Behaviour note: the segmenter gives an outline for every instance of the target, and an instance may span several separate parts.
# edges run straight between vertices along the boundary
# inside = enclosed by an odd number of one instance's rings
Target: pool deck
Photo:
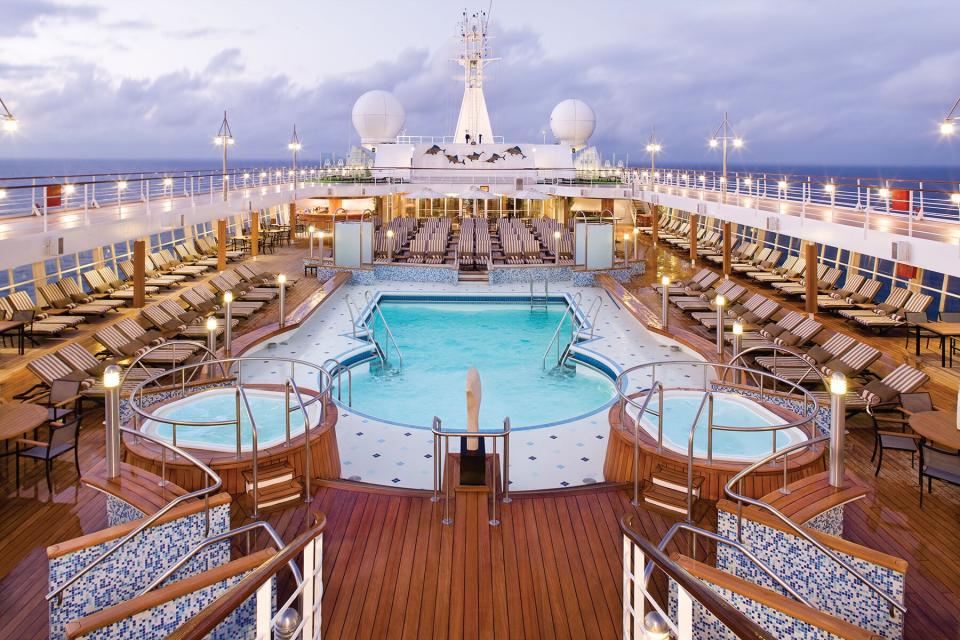
[[[514,430],[511,436],[511,458],[522,463],[511,464],[511,488],[515,490],[536,490],[577,486],[603,481],[603,464],[609,429],[605,405],[586,415],[556,425]],[[419,429],[392,424],[352,411],[346,404],[346,384],[344,380],[344,394],[336,430],[344,478],[377,484],[414,489],[432,489],[433,477],[432,457],[433,439],[428,424]],[[344,359],[369,349],[369,345],[352,337],[347,297],[359,308],[366,307],[366,292],[376,293],[473,295],[529,297],[529,288],[514,284],[494,285],[464,282],[457,285],[385,281],[374,285],[349,285],[336,292],[298,331],[276,336],[246,354],[267,353],[276,356],[305,358],[317,362],[330,358]],[[550,290],[551,297],[581,292],[584,310],[597,295],[603,302],[593,340],[582,341],[575,350],[592,358],[599,358],[618,370],[646,362],[671,359],[702,360],[700,356],[685,347],[675,351],[670,340],[644,328],[636,318],[602,289],[575,287],[569,284],[553,284]],[[263,369],[245,368],[245,375],[269,377],[278,374],[264,363]],[[677,372],[677,382],[693,377],[692,373]],[[444,423],[446,428],[459,429],[463,426]],[[305,386],[316,381],[303,379]],[[471,363],[463,363],[465,372]]]

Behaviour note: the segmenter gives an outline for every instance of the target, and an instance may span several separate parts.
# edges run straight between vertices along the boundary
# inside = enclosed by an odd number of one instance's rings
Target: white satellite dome
[[[550,117],[550,125],[553,135],[563,143],[577,149],[583,147],[595,130],[596,120],[595,113],[589,105],[578,99],[568,99],[559,103],[553,110]]]
[[[391,93],[383,90],[373,90],[365,93],[358,98],[352,109],[352,122],[354,127],[361,139],[362,144],[373,144],[393,141],[402,129],[405,123],[405,112],[404,108],[397,98]]]

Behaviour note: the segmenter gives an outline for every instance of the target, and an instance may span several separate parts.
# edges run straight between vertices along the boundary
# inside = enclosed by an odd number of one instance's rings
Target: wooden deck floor
[[[616,525],[621,514],[634,510],[625,491],[607,487],[517,497],[503,510],[501,527],[487,525],[486,504],[476,497],[459,500],[453,527],[442,527],[437,506],[420,494],[389,491],[350,490],[339,484],[318,489],[313,505],[327,513],[329,526],[325,536],[323,619],[327,638],[609,638],[617,636],[620,618],[620,541]],[[916,475],[907,455],[888,454],[880,478],[873,478],[872,435],[862,416],[849,421],[848,468],[874,487],[873,495],[846,508],[845,537],[908,560],[906,638],[960,637],[960,490],[938,483],[920,510]],[[92,490],[79,487],[71,460],[56,461],[54,495],[48,494],[40,465],[27,463],[22,489],[15,491],[12,459],[0,459],[0,629],[16,631],[16,638],[46,638],[47,610],[43,596],[47,588],[46,546],[105,527],[104,498]],[[88,469],[103,458],[102,413],[93,410],[86,417],[80,445],[80,468]],[[267,518],[288,541],[303,527],[308,512],[304,505],[268,514]],[[674,520],[669,516],[637,509],[643,534],[657,541]],[[935,373],[931,387],[940,405],[952,409],[956,386],[952,372]],[[864,337],[897,358],[903,339]],[[293,262],[300,258],[291,253],[284,258]]]

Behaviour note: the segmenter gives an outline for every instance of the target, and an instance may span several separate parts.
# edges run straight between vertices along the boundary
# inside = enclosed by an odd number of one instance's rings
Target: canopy
[[[483,191],[477,188],[471,188],[463,197],[464,199],[487,200],[499,199],[501,195],[487,191]]]
[[[440,199],[446,196],[442,193],[437,192],[427,187],[425,187],[417,191],[406,193],[404,197],[408,199]]]
[[[512,193],[509,197],[525,200],[547,200],[551,199],[551,196],[536,190],[530,189],[522,189]]]

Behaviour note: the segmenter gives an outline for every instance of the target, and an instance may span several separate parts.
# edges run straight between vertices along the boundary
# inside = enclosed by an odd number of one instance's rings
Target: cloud
[[[100,14],[100,9],[90,5],[64,5],[44,0],[4,0],[0,17],[0,36],[11,36],[34,32],[38,23],[47,20],[91,20],[97,18]]]

